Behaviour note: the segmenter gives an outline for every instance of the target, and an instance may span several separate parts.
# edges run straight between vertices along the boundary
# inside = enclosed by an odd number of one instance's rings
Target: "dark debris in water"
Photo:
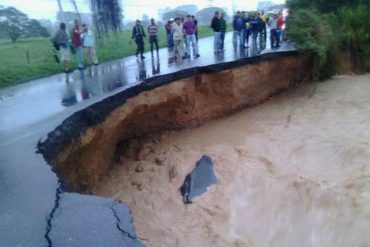
[[[202,194],[206,192],[208,187],[212,185],[217,183],[217,179],[214,172],[214,168],[212,159],[208,156],[204,155],[197,163],[195,168],[187,175],[183,184],[180,189],[181,193],[183,197],[183,201],[185,204],[192,203],[193,198]]]

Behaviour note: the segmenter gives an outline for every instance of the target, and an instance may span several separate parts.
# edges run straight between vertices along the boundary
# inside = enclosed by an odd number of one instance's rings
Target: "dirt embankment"
[[[103,176],[113,162],[115,152],[118,144],[132,139],[144,137],[149,134],[157,133],[164,130],[174,130],[197,126],[208,120],[221,117],[246,107],[258,104],[263,101],[294,84],[305,80],[310,74],[311,63],[309,58],[298,55],[293,55],[243,66],[215,73],[206,73],[173,82],[146,92],[142,92],[114,110],[109,115],[102,123],[86,130],[79,138],[73,140],[71,144],[66,147],[54,157],[51,163],[59,177],[66,182],[70,191],[84,191],[95,185]]]

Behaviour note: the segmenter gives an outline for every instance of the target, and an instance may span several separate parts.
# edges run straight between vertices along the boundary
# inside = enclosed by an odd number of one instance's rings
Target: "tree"
[[[99,38],[101,33],[101,32],[108,33],[108,30],[112,30],[116,32],[121,29],[122,20],[123,18],[121,5],[119,0],[91,0],[91,9],[93,13],[93,18],[94,24],[98,32]]]
[[[191,14],[191,15],[195,15],[198,11],[198,7],[196,5],[190,4],[188,5],[182,5],[175,8],[175,10],[180,10],[185,11]]]
[[[325,79],[337,72],[337,66],[343,60],[347,60],[343,54],[349,55],[349,61],[354,72],[362,72],[366,70],[367,64],[367,60],[370,55],[370,22],[368,17],[370,6],[370,0],[339,0],[335,1],[329,0],[287,0],[288,7],[293,11],[293,19],[287,30],[288,36],[294,41],[297,48],[314,56],[314,68],[313,73],[316,78],[321,79]]]
[[[0,22],[5,31],[5,34],[10,38],[13,43],[17,41],[25,32],[27,25],[29,21],[28,16],[20,11],[13,7],[9,7],[5,8],[0,8]]]
[[[161,20],[164,20],[163,17],[164,14],[172,10],[170,7],[167,7],[163,8],[159,8],[158,11],[158,15]],[[165,21],[167,21],[166,19]]]
[[[182,18],[186,18],[187,15],[190,15],[190,13],[185,11],[179,10],[173,10],[168,12],[167,12],[163,14],[162,20],[166,21],[172,18],[176,18],[177,17]]]
[[[27,24],[26,28],[25,33],[27,37],[40,37],[38,36],[45,37],[50,37],[50,33],[48,31],[46,27],[42,26],[40,22],[34,19],[31,19]]]
[[[142,19],[142,23],[145,27],[146,26],[150,24],[150,18],[147,14],[143,14]]]
[[[209,24],[214,16],[214,15],[216,11],[223,12],[224,12],[224,10],[220,8],[216,7],[209,7],[201,10],[197,13],[196,17],[199,22],[200,23],[204,23]],[[225,12],[225,20],[228,20],[229,18]]]

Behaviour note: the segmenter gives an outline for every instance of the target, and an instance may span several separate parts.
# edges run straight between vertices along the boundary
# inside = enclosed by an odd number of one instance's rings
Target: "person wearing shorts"
[[[60,28],[57,33],[53,38],[52,40],[51,40],[55,48],[60,51],[60,59],[61,61],[64,65],[64,71],[66,72],[70,72],[69,68],[69,64],[71,59],[69,48],[69,37],[66,31],[66,27],[65,23],[60,23]]]

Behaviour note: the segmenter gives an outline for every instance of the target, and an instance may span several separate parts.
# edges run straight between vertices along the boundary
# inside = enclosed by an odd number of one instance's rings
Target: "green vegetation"
[[[37,20],[33,19],[29,19],[27,15],[13,7],[6,7],[0,6],[0,38],[6,37],[12,40],[13,44],[22,37],[49,37],[50,35],[45,27],[42,26]]]
[[[0,40],[0,87],[4,87],[57,73],[63,71],[62,65],[56,63],[53,57],[53,49],[51,43],[48,38],[26,38],[13,43],[9,40],[4,39]],[[135,42],[131,38],[131,31],[123,31],[116,34],[112,33],[109,36],[97,41],[97,54],[100,62],[116,59],[135,54],[136,50]],[[199,36],[200,38],[212,35],[212,30],[207,26],[199,26]],[[159,34],[159,45],[163,48],[166,44],[166,36],[164,28],[162,27]],[[149,49],[149,45],[147,40],[145,46],[147,52]],[[72,66],[76,66],[75,59],[73,55]],[[28,52],[29,64],[27,57]]]
[[[370,54],[370,22],[368,17],[370,13],[370,1],[366,0],[343,0],[339,1],[325,0],[288,0],[288,6],[293,12],[293,21],[289,28],[288,33],[289,37],[296,43],[297,48],[304,52],[308,52],[314,54],[314,68],[313,75],[314,79],[322,80],[328,78],[337,72],[337,66],[343,58],[343,54],[349,54],[353,71],[359,73],[364,72],[367,68],[366,64]]]

